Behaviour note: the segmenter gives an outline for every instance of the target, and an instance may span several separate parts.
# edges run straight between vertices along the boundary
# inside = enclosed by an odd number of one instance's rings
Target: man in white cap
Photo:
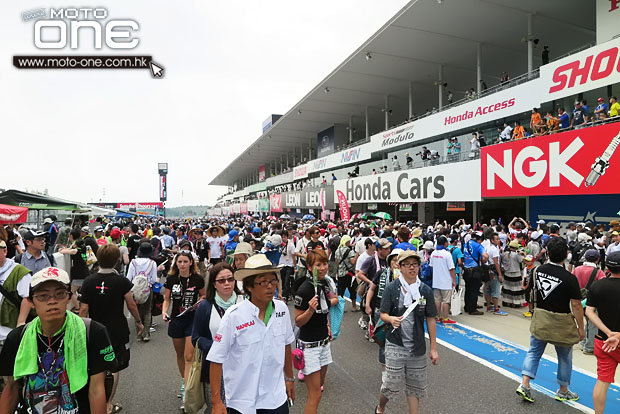
[[[295,340],[288,308],[284,302],[273,299],[280,269],[273,266],[264,254],[257,254],[246,260],[244,268],[236,271],[234,276],[237,281],[242,281],[244,290],[250,298],[233,306],[225,313],[206,359],[210,361],[210,373],[211,395],[214,414],[237,413],[271,413],[275,414],[288,413],[287,399],[291,404],[294,399],[294,382],[291,352],[291,344]],[[220,389],[222,374],[224,379],[226,407],[221,399]]]
[[[0,413],[13,413],[21,396],[23,396],[26,411],[36,413],[61,412],[102,414],[106,412],[106,398],[104,386],[105,371],[113,369],[116,363],[115,355],[104,326],[94,321],[85,320],[66,310],[71,297],[69,276],[64,270],[48,266],[31,277],[28,302],[35,309],[38,316],[31,322],[15,329],[8,335],[0,357],[0,375],[7,377],[6,385],[0,399]]]

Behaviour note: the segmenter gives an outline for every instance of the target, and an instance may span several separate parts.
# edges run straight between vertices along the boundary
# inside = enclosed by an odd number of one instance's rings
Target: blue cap
[[[252,233],[260,233],[261,231],[262,230],[258,227],[254,227],[252,230]]]
[[[228,234],[229,238],[233,238],[237,236],[238,236],[239,232],[236,230],[231,230]]]

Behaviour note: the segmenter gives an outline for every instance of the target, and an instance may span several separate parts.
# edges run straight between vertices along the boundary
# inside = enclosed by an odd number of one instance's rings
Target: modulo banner
[[[349,204],[370,203],[401,202],[480,201],[480,160],[473,160],[464,162],[374,175],[365,176],[346,180],[336,180],[335,185],[335,191],[343,192]]]
[[[620,123],[615,123],[511,142],[502,144],[483,147],[481,151],[482,167],[482,197],[498,197],[552,195],[613,194],[619,192],[618,180],[620,176],[620,153],[615,154],[620,142]]]

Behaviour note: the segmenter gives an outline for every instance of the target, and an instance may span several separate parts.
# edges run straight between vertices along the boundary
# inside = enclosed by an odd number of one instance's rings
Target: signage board
[[[459,163],[449,164],[360,177],[335,181],[335,190],[344,193],[349,204],[401,202],[480,201],[480,160],[472,160]]]
[[[620,153],[616,151],[620,143],[620,123],[604,125],[580,129],[501,144],[483,147],[481,151],[482,197],[503,197],[549,195],[618,194],[618,177],[620,177]]]

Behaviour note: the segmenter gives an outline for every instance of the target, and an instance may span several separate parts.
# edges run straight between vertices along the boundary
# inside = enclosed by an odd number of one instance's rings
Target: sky
[[[207,185],[215,176],[261,135],[263,121],[271,114],[282,114],[287,111],[406,4],[407,0],[317,0],[310,2],[278,0],[175,1],[149,0],[82,2],[80,8],[106,8],[108,16],[102,23],[115,19],[133,19],[140,27],[132,35],[140,40],[138,46],[130,50],[96,49],[91,29],[80,31],[78,49],[39,50],[34,43],[35,22],[22,20],[22,12],[43,8],[49,13],[50,8],[74,7],[75,2],[1,1],[0,50],[0,105],[2,160],[0,164],[0,189],[47,191],[50,195],[79,202],[151,202],[159,199],[157,163],[169,163],[167,206],[196,205],[213,205],[227,187]],[[153,79],[148,70],[28,70],[15,68],[12,64],[15,55],[117,55],[149,55],[165,69],[163,79]],[[43,40],[54,40],[57,36],[47,29]]]

